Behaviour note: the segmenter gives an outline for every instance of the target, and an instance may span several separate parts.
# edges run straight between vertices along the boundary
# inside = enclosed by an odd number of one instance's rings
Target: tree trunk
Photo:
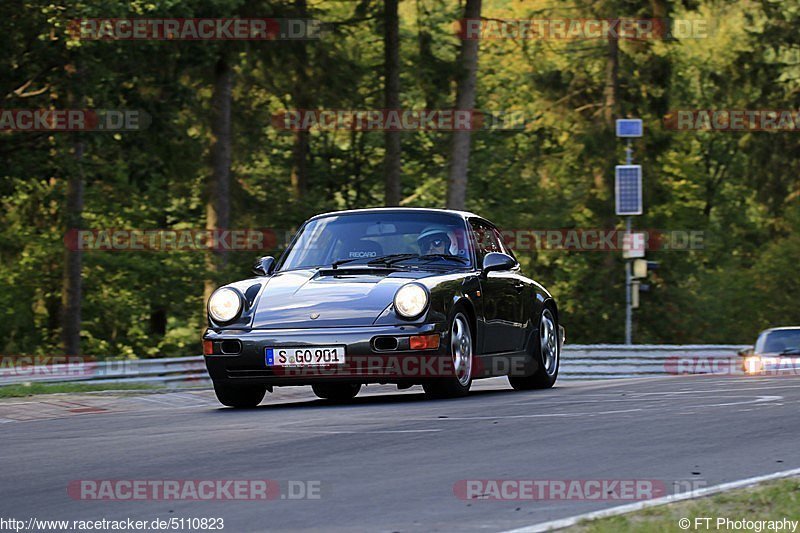
[[[62,341],[64,353],[68,355],[80,355],[81,351],[80,343],[81,321],[82,287],[82,252],[78,250],[71,250],[67,248],[65,252],[63,285],[62,292]],[[84,182],[82,162],[85,147],[83,141],[79,138],[75,144],[75,156],[76,162],[68,178],[66,196],[66,214],[65,218],[67,231],[80,229],[82,225],[82,212],[84,204]]]
[[[150,333],[159,337],[164,337],[167,330],[167,309],[162,305],[151,305],[150,320]]]
[[[231,131],[231,107],[233,80],[233,73],[224,50],[218,60],[215,70],[212,125],[213,143],[211,148],[212,170],[211,182],[208,188],[208,197],[206,207],[206,229],[212,231],[229,228],[230,220],[230,177],[232,136]],[[208,251],[206,261],[209,275],[206,281],[204,294],[206,301],[216,287],[217,281],[213,275],[226,265],[227,255],[226,250]]]
[[[307,177],[308,173],[307,156],[309,148],[309,131],[299,130],[294,132],[293,136],[292,157],[292,166],[290,175],[292,194],[296,200],[302,200],[307,190]]]
[[[384,47],[385,57],[384,61],[385,81],[385,109],[390,110],[400,109],[400,83],[399,34],[398,0],[385,0],[384,5],[385,12],[384,19]],[[387,131],[384,133],[385,141],[384,173],[385,185],[385,205],[392,206],[399,205],[401,198],[401,131]]]
[[[608,47],[608,54],[605,69],[603,93],[603,122],[605,129],[603,136],[603,142],[608,143],[609,154],[613,154],[618,140],[615,135],[615,122],[619,114],[619,82],[618,78],[619,70],[619,49],[617,37],[610,34],[607,39]],[[612,158],[607,158],[601,182],[605,190],[601,192],[601,198],[610,194],[612,201],[614,200],[615,166],[617,162]],[[617,220],[615,212],[610,203],[602,222],[608,227],[613,227]],[[611,263],[611,258],[606,262]]]
[[[450,168],[448,178],[447,207],[453,209],[461,209],[465,208],[468,173],[468,166],[470,153],[471,131],[453,131]],[[476,82],[479,41],[475,39],[463,39],[461,45],[458,62],[459,74],[458,72],[456,110],[472,110],[475,104],[476,90]],[[479,19],[481,12],[481,0],[466,0],[464,19]]]
[[[618,80],[619,64],[619,48],[617,36],[608,35],[608,57],[605,72],[604,103],[604,117],[607,127],[614,128],[618,112],[618,94],[619,84]]]
[[[617,37],[610,33],[607,39],[608,51],[605,69],[603,93],[603,117],[604,132],[602,128],[603,143],[607,143],[609,154],[615,154],[618,139],[615,135],[615,122],[618,117],[618,96],[619,84],[618,80],[619,66],[619,49]],[[606,228],[614,228],[618,220],[615,209],[615,167],[617,163],[614,157],[610,157],[605,160],[602,180],[603,190],[598,192],[598,197],[602,201],[600,210],[602,226]],[[613,254],[607,254],[601,268],[605,270],[601,275],[613,277],[618,275],[617,261]],[[604,200],[610,197],[610,201]]]
[[[293,133],[292,160],[292,166],[290,176],[292,195],[295,200],[302,200],[308,188],[308,169],[309,131],[299,130]],[[296,54],[296,67],[297,75],[292,92],[293,104],[299,109],[307,109],[309,104],[308,92],[309,82],[308,70],[309,66],[307,45],[305,40],[299,40],[294,43]],[[295,0],[296,16],[300,19],[309,19],[308,9],[306,0]]]

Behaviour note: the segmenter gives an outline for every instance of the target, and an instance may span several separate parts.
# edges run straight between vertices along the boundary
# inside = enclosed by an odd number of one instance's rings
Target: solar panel
[[[642,119],[616,119],[616,137],[642,137],[643,133]]]
[[[642,182],[641,165],[616,165],[615,170],[616,215],[639,215],[643,213],[642,200]]]

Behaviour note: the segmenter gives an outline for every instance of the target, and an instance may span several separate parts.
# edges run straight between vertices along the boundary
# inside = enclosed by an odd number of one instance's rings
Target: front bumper
[[[445,323],[435,324],[301,329],[207,330],[203,337],[204,342],[210,341],[214,353],[205,355],[206,366],[213,382],[223,384],[255,384],[272,386],[293,385],[305,385],[334,382],[414,384],[453,375],[452,362],[447,349],[449,332]],[[266,348],[303,347],[313,348],[319,346],[345,346],[345,363],[340,365],[278,367],[266,365]],[[412,336],[438,334],[440,338],[438,349],[410,350],[408,339]],[[240,346],[236,354],[224,354],[236,348],[237,342]],[[391,348],[393,342],[386,339],[397,339],[397,348]]]

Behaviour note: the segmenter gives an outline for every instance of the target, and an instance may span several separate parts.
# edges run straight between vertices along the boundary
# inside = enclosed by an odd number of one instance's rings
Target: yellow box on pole
[[[643,259],[635,259],[633,262],[633,278],[646,278],[648,269],[648,264],[647,260]]]

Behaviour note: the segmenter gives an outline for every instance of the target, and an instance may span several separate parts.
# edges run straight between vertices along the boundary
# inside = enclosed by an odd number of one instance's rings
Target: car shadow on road
[[[482,400],[492,397],[500,397],[512,394],[517,395],[526,395],[542,391],[532,391],[520,392],[509,389],[488,389],[471,391],[467,397],[442,399],[433,399],[426,397],[423,392],[409,391],[400,391],[393,393],[385,393],[360,396],[348,401],[333,401],[316,398],[309,392],[310,397],[288,401],[282,401],[278,403],[269,403],[269,392],[263,403],[256,407],[247,409],[233,409],[220,406],[216,411],[221,412],[247,412],[321,408],[326,409],[357,409],[366,407],[386,405],[424,403],[438,406],[458,402],[468,402]]]

